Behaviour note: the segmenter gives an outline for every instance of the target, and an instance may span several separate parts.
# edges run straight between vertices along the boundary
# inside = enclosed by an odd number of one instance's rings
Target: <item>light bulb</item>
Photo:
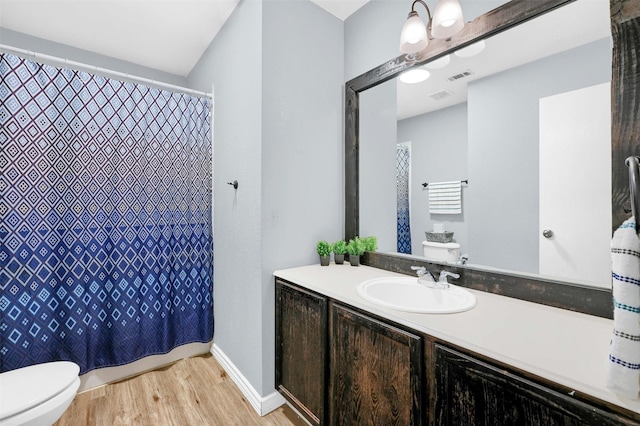
[[[413,84],[418,83],[424,81],[429,78],[430,74],[427,70],[420,68],[415,68],[404,72],[400,74],[399,78],[401,82],[409,84]]]

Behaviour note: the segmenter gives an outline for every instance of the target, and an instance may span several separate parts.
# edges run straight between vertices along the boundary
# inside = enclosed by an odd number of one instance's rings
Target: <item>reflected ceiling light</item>
[[[466,58],[474,56],[478,54],[483,51],[486,45],[484,40],[481,40],[464,48],[455,51],[454,54],[459,57]]]
[[[419,83],[428,79],[430,75],[429,71],[422,68],[415,68],[401,73],[399,77],[400,81],[404,83],[411,84]]]
[[[431,69],[438,69],[446,67],[450,62],[451,61],[451,57],[450,55],[446,55],[436,60],[432,61],[431,61],[424,65],[424,67]]]
[[[411,10],[401,32],[400,47],[401,52],[407,54],[417,53],[427,47],[429,38],[443,39],[447,39],[461,31],[464,26],[464,20],[461,8],[458,0],[440,0],[436,7],[432,18],[429,8],[423,0],[415,0],[412,4]],[[416,3],[422,4],[426,9],[428,16],[428,28],[414,9]],[[428,29],[431,33],[429,36]]]

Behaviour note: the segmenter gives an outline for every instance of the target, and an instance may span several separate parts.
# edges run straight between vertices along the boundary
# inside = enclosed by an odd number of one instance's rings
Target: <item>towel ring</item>
[[[640,219],[637,214],[640,214],[640,195],[639,191],[640,175],[640,157],[634,156],[630,156],[625,160],[625,164],[629,167],[629,179],[630,197],[632,213],[636,223],[636,233],[640,233]]]

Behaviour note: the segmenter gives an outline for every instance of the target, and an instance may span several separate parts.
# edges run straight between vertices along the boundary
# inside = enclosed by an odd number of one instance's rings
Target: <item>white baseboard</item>
[[[285,398],[276,391],[264,397],[261,396],[241,372],[218,346],[214,343],[210,351],[229,376],[238,387],[244,396],[260,416],[263,416],[285,404]]]

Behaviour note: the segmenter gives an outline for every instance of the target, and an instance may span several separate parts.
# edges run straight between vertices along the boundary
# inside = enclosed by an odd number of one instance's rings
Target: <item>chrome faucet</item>
[[[425,267],[421,266],[411,266],[411,269],[415,271],[418,277],[418,282],[422,284],[424,284],[430,286],[435,282],[435,278]],[[430,280],[424,276],[428,276],[432,279]]]
[[[460,278],[459,274],[444,270],[440,271],[439,279],[436,281],[432,273],[422,266],[411,266],[411,269],[415,271],[418,277],[418,283],[422,284],[428,287],[436,289],[445,289],[449,288],[449,284],[447,278],[451,277],[454,279]]]
[[[440,273],[438,283],[441,289],[442,288],[447,288],[450,286],[449,285],[447,277],[452,277],[453,279],[457,279],[461,276],[459,274],[444,270],[443,269]]]

